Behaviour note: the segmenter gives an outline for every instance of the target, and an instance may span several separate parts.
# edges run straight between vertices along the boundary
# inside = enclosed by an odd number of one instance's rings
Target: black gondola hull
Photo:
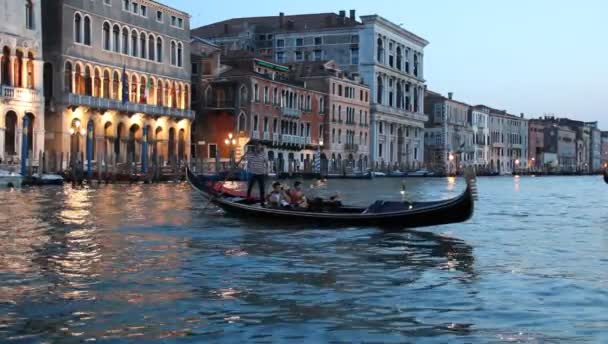
[[[604,172],[604,180],[608,185],[608,170],[607,168]]]
[[[470,219],[474,211],[474,200],[475,196],[474,185],[468,184],[465,192],[453,199],[437,202],[424,202],[412,203],[410,209],[400,211],[377,213],[365,213],[365,208],[343,208],[336,212],[318,212],[300,211],[266,208],[255,205],[232,201],[234,198],[221,196],[212,188],[205,184],[198,181],[194,175],[188,173],[188,179],[194,188],[202,193],[212,202],[230,215],[251,219],[259,222],[260,220],[294,224],[305,224],[312,223],[322,226],[334,227],[367,226],[389,228],[411,228],[441,225],[464,222]]]

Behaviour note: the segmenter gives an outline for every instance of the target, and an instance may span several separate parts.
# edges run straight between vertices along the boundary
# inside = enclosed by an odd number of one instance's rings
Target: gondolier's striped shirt
[[[258,174],[265,175],[267,172],[266,165],[267,159],[265,156],[264,152],[259,153],[253,152],[249,152],[246,157],[248,171],[253,174]]]

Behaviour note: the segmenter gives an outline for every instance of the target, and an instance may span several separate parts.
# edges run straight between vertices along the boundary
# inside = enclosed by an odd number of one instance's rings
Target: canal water
[[[0,190],[0,343],[64,342],[68,343],[153,341],[166,343],[205,342],[248,343],[284,342],[483,343],[608,343],[608,186],[598,177],[504,178],[479,178],[480,197],[473,220],[466,223],[391,233],[372,228],[350,228],[331,232],[303,223],[278,227],[226,217],[191,190],[187,184],[137,185],[114,185],[75,190],[69,187]],[[371,181],[331,181],[311,186],[310,194],[328,195],[338,190],[345,202],[365,204],[375,199],[400,199],[401,179],[378,179]],[[456,196],[465,186],[457,179],[407,179],[406,199],[435,199]]]

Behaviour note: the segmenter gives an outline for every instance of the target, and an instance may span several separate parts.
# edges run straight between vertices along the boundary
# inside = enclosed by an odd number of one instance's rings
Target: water
[[[467,223],[414,230],[401,233],[386,233],[373,228],[354,228],[336,231],[320,230],[306,224],[278,229],[221,215],[185,184],[114,186],[75,190],[70,187],[0,191],[0,342],[17,343],[60,342],[126,342],[137,341],[178,342],[307,342],[538,343],[608,343],[608,188],[599,177],[576,178],[496,178],[479,180],[480,197],[474,218]],[[328,194],[341,189],[342,198],[364,204],[376,198],[400,199],[401,180],[379,179],[372,181],[332,181],[327,185],[316,185],[314,193]],[[451,179],[407,180],[407,198],[424,199],[448,198],[458,194],[464,186]]]

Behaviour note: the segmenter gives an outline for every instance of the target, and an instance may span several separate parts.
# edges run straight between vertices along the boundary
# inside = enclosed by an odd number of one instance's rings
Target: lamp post
[[[230,151],[230,169],[234,169],[235,159],[235,149],[237,142],[236,138],[235,140],[232,133],[229,133],[228,138],[223,142],[229,147]]]

